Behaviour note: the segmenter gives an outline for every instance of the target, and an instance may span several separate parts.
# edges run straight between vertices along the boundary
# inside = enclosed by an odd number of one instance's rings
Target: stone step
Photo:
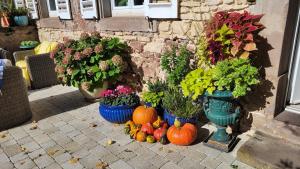
[[[248,140],[245,144],[241,146],[237,153],[237,159],[249,165],[259,169],[300,169],[300,146],[293,144],[282,139],[271,136],[257,130],[253,137]]]

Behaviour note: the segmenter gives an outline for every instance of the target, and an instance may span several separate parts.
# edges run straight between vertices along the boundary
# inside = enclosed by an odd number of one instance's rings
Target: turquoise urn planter
[[[205,93],[204,106],[204,111],[206,115],[207,118],[216,125],[217,129],[217,131],[212,135],[211,139],[218,142],[224,143],[228,143],[231,139],[231,138],[226,131],[227,126],[231,124],[235,124],[237,121],[240,114],[240,109],[237,105],[235,100],[232,95],[231,91],[222,91],[216,90],[218,91],[213,92],[213,94]]]
[[[17,26],[27,26],[29,22],[28,16],[24,15],[25,16],[14,16],[14,22],[15,22]]]

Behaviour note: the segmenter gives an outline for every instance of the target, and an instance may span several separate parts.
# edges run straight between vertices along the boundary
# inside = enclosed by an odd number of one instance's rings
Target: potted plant
[[[164,96],[162,101],[165,109],[164,113],[163,118],[170,126],[174,124],[175,118],[183,124],[186,123],[196,123],[198,119],[198,116],[201,110],[201,105],[193,100],[192,99],[191,97],[184,97],[180,90],[177,88],[169,88],[169,89],[165,91]]]
[[[19,7],[21,8],[15,8],[12,10],[12,14],[14,21],[17,26],[27,26],[29,22],[28,15],[28,9],[24,7]]]
[[[139,97],[138,97],[130,87],[119,85],[116,89],[112,90],[106,90],[102,92],[101,93],[102,99],[101,97],[100,102],[99,111],[101,116],[108,121],[114,123],[124,123],[132,118],[132,115],[135,109],[140,103]]]
[[[160,116],[163,114],[162,101],[162,99],[164,95],[164,91],[166,90],[167,86],[168,85],[164,82],[159,80],[157,80],[153,82],[149,81],[147,84],[148,87],[148,91],[146,91],[142,92],[141,97],[144,102],[145,102],[146,106],[149,106],[154,107]]]
[[[1,27],[6,28],[10,26],[10,19],[9,21],[10,13],[10,9],[8,5],[9,4],[5,4],[2,2],[0,2],[0,13]]]
[[[52,52],[50,53],[50,57],[53,58],[56,65],[55,69],[59,79],[63,85],[78,87],[81,92],[85,97],[87,99],[92,101],[100,97],[100,93],[108,87],[108,83],[114,83],[117,79],[127,68],[128,47],[126,43],[120,42],[118,38],[101,38],[99,32],[95,32],[90,35],[86,33],[82,33],[80,40],[73,40],[68,38],[64,38],[64,42],[59,44],[57,48]]]

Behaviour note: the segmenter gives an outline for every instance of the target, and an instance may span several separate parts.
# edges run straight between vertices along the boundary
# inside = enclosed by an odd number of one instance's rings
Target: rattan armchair
[[[50,58],[49,53],[37,55],[34,55],[34,54],[33,50],[28,50],[24,51],[18,51],[13,53],[14,58],[16,62],[20,60],[25,60],[27,65],[28,70],[31,83],[31,88],[35,89],[42,88],[50,86],[55,85],[58,83],[56,74],[55,69],[55,65],[52,59]]]
[[[0,59],[8,59],[9,52],[8,51],[1,48],[0,49]]]
[[[21,69],[17,67],[13,66],[9,66],[9,67],[4,68],[3,83],[4,81],[2,88],[1,87],[0,102],[0,131],[10,128],[23,123],[29,120],[32,116],[32,115],[28,98],[27,89],[24,79],[23,80]]]

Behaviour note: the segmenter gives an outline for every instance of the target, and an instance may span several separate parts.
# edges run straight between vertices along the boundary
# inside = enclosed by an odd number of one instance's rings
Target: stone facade
[[[106,30],[101,29],[105,23],[88,20],[81,20],[79,8],[79,1],[72,1],[71,7],[73,16],[73,20],[60,22],[51,20],[50,22],[44,20],[49,20],[49,18],[41,20],[37,22],[40,41],[50,40],[53,41],[61,41],[64,36],[71,37],[75,39],[79,38],[80,34],[83,32],[100,31],[102,37],[112,37],[110,36],[118,37],[123,40],[128,42],[129,45],[133,48],[132,59],[135,66],[133,66],[135,70],[142,78],[141,80],[146,81],[157,77],[162,78],[166,77],[160,67],[160,56],[166,42],[175,38],[182,42],[190,43],[192,49],[196,47],[193,44],[197,42],[197,38],[203,30],[204,23],[209,19],[214,12],[221,10],[241,10],[249,8],[246,0],[181,0],[179,4],[180,8],[179,20],[160,20],[153,22],[154,27],[151,31],[143,30],[135,31],[134,27],[141,23],[131,23],[133,28],[130,31],[126,30],[122,31]],[[146,26],[148,24],[146,19],[142,18],[141,22],[145,22]],[[131,18],[127,18],[130,22]]]

